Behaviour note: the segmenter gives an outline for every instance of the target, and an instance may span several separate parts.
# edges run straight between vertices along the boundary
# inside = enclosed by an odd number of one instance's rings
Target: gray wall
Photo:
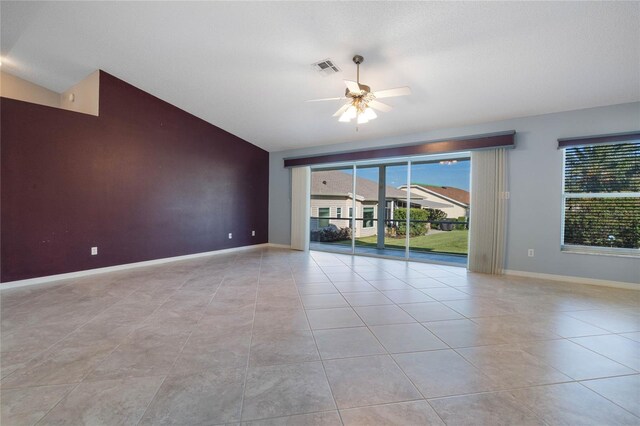
[[[494,122],[450,129],[435,130],[417,134],[374,140],[270,153],[269,237],[271,243],[288,245],[290,238],[290,192],[289,171],[283,167],[283,158],[398,144],[411,143],[516,129],[516,148],[510,152],[509,167],[510,195],[506,269],[529,272],[573,276],[633,283],[640,283],[640,260],[632,258],[566,253],[560,251],[562,172],[562,151],[557,149],[557,138],[633,131],[640,129],[640,103],[631,103]],[[535,248],[535,258],[527,257],[528,248]]]

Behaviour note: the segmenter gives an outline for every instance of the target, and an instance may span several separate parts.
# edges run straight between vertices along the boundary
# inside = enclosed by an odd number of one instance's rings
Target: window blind
[[[308,219],[310,215],[310,201],[311,173],[309,167],[299,167],[291,169],[291,248],[297,250],[303,250],[305,251],[309,249],[309,244],[310,224]]]
[[[507,197],[508,189],[508,150],[502,149],[475,151],[471,153],[471,204],[469,232],[469,246],[468,267],[469,271],[494,274],[502,274],[504,269],[506,242],[507,215],[508,201]]]
[[[569,146],[564,150],[563,237],[563,248],[574,246],[628,250],[637,250],[640,246],[640,142],[632,142],[601,144],[580,146]]]

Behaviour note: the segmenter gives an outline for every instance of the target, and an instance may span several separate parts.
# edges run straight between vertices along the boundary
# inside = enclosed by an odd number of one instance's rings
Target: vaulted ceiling
[[[640,2],[627,2],[249,2],[1,2],[1,69],[56,91],[63,91],[96,69],[102,69],[209,122],[270,151],[414,133],[431,129],[640,100]],[[354,124],[339,123],[331,116],[341,102],[303,103],[308,99],[343,95],[343,79],[355,79],[354,53],[365,56],[360,79],[374,90],[407,85],[414,91],[411,96],[386,100],[394,109],[355,131]],[[330,57],[343,71],[330,76],[321,76],[309,64]]]

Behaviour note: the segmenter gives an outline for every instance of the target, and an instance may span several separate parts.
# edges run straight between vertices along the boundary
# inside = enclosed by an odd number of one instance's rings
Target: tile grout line
[[[154,394],[150,399],[145,409],[136,423],[137,426],[141,423],[144,418],[147,412],[156,398],[162,387],[164,383],[169,376],[171,371],[180,357],[185,348],[193,333],[193,327],[188,336],[177,355],[167,373],[163,378],[159,385]],[[217,293],[222,284],[224,278],[218,283],[215,291],[214,291],[207,304],[203,309],[199,319],[194,326],[195,327],[202,319],[204,315],[204,311],[211,302]],[[196,271],[193,271],[185,282],[176,291],[183,287],[194,275]]]
[[[386,352],[386,357],[390,358],[396,367],[402,374],[405,378],[413,387],[426,403],[430,406],[433,411],[444,424],[447,424],[444,420],[431,404],[427,401],[424,395],[403,369],[401,367],[393,356],[386,347],[382,343],[378,337],[370,328],[369,324],[367,324],[356,310],[352,308],[355,313],[360,319],[363,323],[371,335],[375,338],[378,343]],[[397,306],[404,312],[393,300],[391,301],[395,304],[392,306]],[[441,342],[447,346],[448,346],[445,342]],[[398,401],[394,402],[395,404],[399,403]],[[416,323],[420,324],[419,322]]]
[[[86,322],[80,325],[62,337],[58,340],[47,347],[43,350],[38,352],[32,357],[26,361],[25,366],[29,362],[45,354],[54,347],[72,334],[79,330],[93,320],[102,313],[109,309],[114,305],[111,305],[100,311],[93,317]],[[11,376],[21,368],[17,368],[17,369],[13,371],[6,376],[5,376],[0,379],[0,383]]]
[[[251,355],[251,349],[253,341],[253,337],[257,307],[258,296],[260,289],[262,268],[264,259],[264,251],[260,250],[260,260],[258,272],[256,289],[255,293],[254,302],[253,316],[251,324],[251,329],[248,350],[247,355],[247,359],[245,367],[245,371],[242,389],[241,400],[238,421],[243,422],[244,404],[245,397],[246,391],[246,386],[248,378],[250,365]]]
[[[462,316],[463,316],[463,319],[467,319],[475,324],[481,325],[473,319],[484,318],[494,318],[506,316],[517,316],[517,314],[513,313],[508,314],[491,316],[483,317],[469,317],[451,307],[444,303],[442,303],[446,301],[434,300],[434,301],[439,303],[444,306],[456,312]],[[538,339],[524,340],[521,342],[549,341],[550,340],[559,340],[564,339],[569,340],[569,338],[567,338],[557,335],[559,337],[556,339]],[[501,345],[499,344],[486,344],[488,345],[468,346],[471,347],[481,347],[492,346]],[[419,323],[438,338],[441,340],[440,338],[421,322],[416,320]],[[609,359],[612,361],[632,369],[632,370],[636,370],[632,368],[618,362],[607,357],[604,357]],[[392,303],[397,306],[401,309],[406,312],[399,304],[392,300],[391,301]],[[367,282],[371,285],[370,281],[365,279],[354,270],[352,271],[359,276],[360,276]],[[489,297],[479,296],[480,298],[484,298],[488,300],[493,300],[493,299]],[[592,325],[592,324],[586,322],[579,319],[573,318],[581,322],[585,322],[585,324]],[[609,335],[614,334],[616,333],[610,332],[601,335]],[[406,283],[409,285],[417,290],[421,291],[421,289],[416,288],[411,285],[412,284]],[[435,278],[427,276],[426,275],[427,278],[434,279],[438,281],[443,282]],[[503,345],[513,343],[511,342],[503,342],[505,343],[500,343]],[[376,288],[376,290],[384,295],[384,292]],[[390,306],[388,305],[369,305],[372,306]],[[591,351],[599,355],[604,356],[604,355],[598,353],[592,350]],[[337,327],[333,329],[342,328],[349,328],[347,327]],[[320,309],[334,309],[332,308],[317,308]],[[376,266],[376,269],[380,269],[384,271],[384,269],[382,268],[377,268]],[[455,299],[458,300],[469,300],[467,299]],[[415,319],[412,315],[407,312],[411,317]],[[406,282],[401,279],[396,277],[398,279],[401,281]],[[349,304],[353,310],[354,306]],[[468,347],[461,347],[457,349],[466,348]],[[554,332],[550,330],[549,330],[546,330],[552,333]],[[448,288],[452,288],[451,286],[447,285]],[[438,322],[436,321],[426,321],[429,322]],[[338,291],[342,296],[342,292]],[[563,375],[565,373],[559,372]],[[574,312],[572,311],[565,311],[568,312]],[[348,265],[344,264],[348,267],[350,266]],[[456,321],[454,320],[448,320],[451,321]],[[331,282],[333,284],[334,284],[332,280]],[[442,283],[445,284],[447,283]]]
[[[578,383],[580,382],[576,380],[558,370],[554,367],[550,365],[543,361],[541,362],[548,367],[552,368],[553,370],[557,371],[564,376],[569,378],[572,379],[570,382],[559,382],[562,383],[571,383],[578,382]],[[561,336],[559,336],[558,335],[559,339],[550,339],[532,340],[533,341],[542,341],[559,340],[569,340],[569,338],[565,338]],[[468,362],[471,362],[468,360],[457,351],[456,349],[452,348],[447,344],[450,348],[451,349],[453,350],[460,356]],[[482,371],[478,369],[478,367],[471,363],[478,371],[486,377],[487,377]],[[468,319],[474,323],[477,324],[479,324],[471,318],[469,318],[463,315],[466,319]],[[538,386],[544,386],[551,385],[551,384],[542,384]],[[604,335],[608,335],[617,334],[611,332],[609,333]],[[615,361],[616,360],[610,360],[624,366],[626,365],[622,364],[621,364]],[[591,352],[593,352],[597,354],[602,356],[602,355],[597,353],[597,352],[591,350]],[[510,344],[510,342],[506,342],[502,344]],[[450,309],[454,309],[452,308],[445,304],[445,306],[449,307]],[[486,346],[496,346],[494,345],[483,345]],[[396,305],[395,301],[392,300],[392,302]],[[508,316],[506,315],[500,315],[497,317],[502,316]],[[443,303],[442,302],[437,300],[437,302]],[[508,314],[511,315],[517,315],[515,314]],[[365,324],[367,327],[369,326],[365,323]],[[635,369],[631,368],[629,369],[633,370]],[[582,321],[578,319],[576,319],[579,321]],[[587,323],[587,324],[592,325],[592,324]],[[382,293],[379,289],[378,291],[379,291]],[[589,349],[589,350],[591,349],[587,348],[585,349]],[[608,358],[608,359],[610,358],[606,357],[604,358]],[[403,372],[405,371],[401,369]],[[529,352],[524,351],[527,353]],[[400,307],[401,309],[403,308],[401,307]],[[357,310],[356,313],[359,316],[357,313]],[[463,314],[461,313],[460,313],[461,315]],[[353,305],[352,308],[353,310]],[[567,311],[570,312],[572,311]],[[631,340],[633,339],[628,339]],[[536,359],[538,358],[537,356]],[[616,377],[618,376],[613,376]],[[419,321],[418,323],[420,323]],[[581,344],[580,346],[582,346]],[[633,375],[632,373],[631,375]],[[551,383],[553,384],[555,383]],[[355,312],[355,309],[354,310]],[[454,310],[455,312],[455,309]],[[375,337],[375,334],[374,335]],[[377,336],[376,337],[377,339]],[[386,351],[386,348],[385,349]],[[393,359],[393,356],[392,357]],[[395,362],[395,359],[394,360]],[[526,409],[526,406],[525,407]]]
[[[583,383],[582,384],[583,381],[577,381],[581,386],[605,399],[613,404],[626,411],[632,415],[640,419],[640,415],[638,415],[630,411],[624,407],[620,405],[606,396],[590,388]],[[613,378],[622,377],[635,376],[635,374],[629,374],[631,375],[617,376],[605,378],[592,379],[584,380],[585,381],[596,380],[600,380]]]
[[[80,324],[74,329],[41,351],[38,352],[32,357],[26,361],[27,363],[42,355],[46,354],[48,351],[68,337],[72,334],[79,330],[91,322],[100,315],[105,312],[112,308],[112,307],[126,299],[125,298],[136,292],[135,290],[120,298],[110,305],[101,310],[85,322]],[[17,371],[20,369],[18,368],[10,373],[6,376],[0,378],[0,383],[4,380],[8,378]],[[72,285],[74,283],[70,283],[59,286],[62,288]],[[36,325],[31,327],[37,327]],[[29,326],[24,328],[30,328]],[[78,299],[82,298],[80,296]],[[56,286],[52,286],[52,288]]]
[[[88,375],[105,362],[107,358],[116,351],[124,341],[140,327],[136,328],[133,328],[131,332],[128,334],[95,366],[86,373],[76,385],[73,389],[62,398],[52,407],[48,410],[46,414],[39,419],[36,423],[36,425],[41,423],[64,399],[82,384]],[[165,298],[152,312],[149,316],[145,317],[145,321],[159,309],[171,296],[179,287],[178,287]],[[191,273],[183,282],[181,286],[191,277]],[[133,294],[134,292],[130,293]]]
[[[314,342],[318,356],[319,361],[322,366],[325,378],[331,394],[334,404],[337,414],[338,412],[339,419],[342,425],[344,425],[344,422],[332,388],[326,371],[326,367],[322,359],[314,331],[309,320],[304,304],[297,285],[295,285],[295,277],[291,268],[290,269],[291,275],[294,280],[294,284],[297,292],[299,301],[301,305]]]
[[[593,378],[580,380],[574,379],[556,368],[547,364],[544,360],[539,360],[542,364],[572,379],[571,381],[544,383],[524,386],[520,388],[515,388],[511,389],[507,388],[484,392],[453,395],[435,398],[431,398],[432,400],[452,397],[470,395],[487,393],[506,392],[510,392],[516,389],[526,389],[538,387],[551,386],[562,384],[575,383],[579,383],[599,396],[626,411],[627,410],[595,391],[590,389],[582,382],[591,381],[595,381],[610,378],[632,376],[636,376],[638,373],[629,373],[610,376]],[[599,356],[601,356],[625,367],[626,365],[612,359],[595,351],[595,350],[588,348],[570,340],[582,337],[592,337],[590,336],[568,337],[559,336],[559,339],[540,339],[526,340],[515,342],[508,341],[502,344],[480,345],[479,347],[506,345],[512,344],[518,347],[520,343],[529,342],[550,342],[562,340],[567,340]],[[181,286],[173,290],[160,304],[153,312],[144,318],[143,323],[149,323],[149,318],[155,314],[162,306],[182,288],[184,288],[186,280]],[[69,383],[75,386],[65,394],[61,398],[38,422],[40,422],[48,415],[51,410],[57,406],[72,392],[82,383],[85,382],[86,375],[82,377],[81,382],[75,383]],[[487,317],[467,317],[463,315],[463,318],[469,320],[473,323],[482,325],[476,320],[486,318],[498,318],[519,315],[516,313],[511,314],[495,315]],[[606,307],[601,307],[603,308],[575,309],[561,312],[562,315],[572,312],[591,311],[601,311],[612,310],[612,308]],[[418,321],[410,314],[403,309],[401,305],[392,300],[392,306],[397,306],[415,320],[412,324],[415,323],[421,324],[426,330],[432,333],[438,339],[440,338],[432,332],[425,324]],[[93,317],[86,322],[80,325],[64,337],[46,349],[43,353],[59,342],[65,339],[69,335],[81,328],[95,319],[95,317]],[[244,394],[246,390],[246,386],[247,374],[250,362],[248,357],[245,375],[245,379],[243,385],[243,390],[241,408],[240,414],[242,415],[242,411],[244,402]],[[137,291],[134,289],[128,296],[122,297],[99,313],[95,316],[99,316],[103,312],[110,309],[114,305],[115,305]],[[103,360],[87,373],[89,374],[105,362],[105,359],[109,357],[122,343],[121,341]],[[445,346],[454,351],[459,356],[460,356],[468,362],[482,374],[486,375],[456,350],[445,342]],[[191,337],[193,330],[192,328],[176,359],[172,365],[175,365],[181,353]],[[593,336],[616,335],[630,341],[634,341],[626,336],[620,336],[621,333],[608,332],[601,335],[595,335]],[[287,264],[291,272],[294,276],[294,284],[295,282],[295,275],[292,261],[288,259]],[[319,348],[315,336],[315,330],[310,328],[311,333],[314,338],[314,342],[316,346],[316,350],[319,355]],[[265,251],[260,251],[260,272],[263,265],[263,260],[265,256]],[[377,341],[380,342],[376,335],[370,330],[369,326],[363,320],[363,327],[367,328],[371,334],[373,334]],[[252,329],[251,340],[253,337],[253,328],[255,324],[256,304],[254,304],[254,315],[252,325]],[[395,354],[390,354],[383,344],[382,346],[386,352],[386,356],[390,356],[395,363]],[[478,298],[491,300],[491,297],[487,295],[476,296],[470,295],[474,298]],[[123,338],[123,341],[138,329],[142,326],[134,327],[132,331]],[[423,400],[428,401],[407,375],[407,378],[423,397]],[[44,385],[28,386],[24,389],[39,387],[54,386],[49,384]],[[256,301],[261,278],[259,272],[258,285],[256,288]],[[300,288],[296,283],[296,288],[299,300],[301,300]],[[216,290],[209,301],[210,304],[221,285],[220,283],[216,289]],[[347,302],[349,307],[355,312],[357,316],[361,319],[359,315],[355,310],[355,307]],[[513,303],[518,302],[518,300],[509,300],[509,298],[502,298],[502,300]],[[450,309],[455,310],[444,304],[443,301],[437,300],[435,302],[439,303]],[[372,262],[369,263],[377,269],[380,269],[384,271],[384,268],[380,268]],[[568,315],[568,316],[586,324],[591,324],[586,322]],[[147,408],[140,418],[139,422],[143,419],[149,406]],[[73,283],[61,285],[60,288],[71,286]],[[340,294],[344,299],[344,294],[337,288],[337,294]],[[403,352],[406,353],[413,353],[428,352],[426,351],[414,351],[410,352]],[[204,314],[204,310],[196,323],[196,324],[201,320]],[[538,359],[535,355],[521,349],[526,353]],[[155,395],[157,395],[158,390],[156,390],[156,394],[151,398],[150,403],[155,399]],[[163,381],[158,388],[159,390],[167,376],[163,376]],[[322,272],[322,267],[314,260],[314,261]],[[302,306],[306,316],[307,311],[302,303]],[[339,359],[343,359],[354,358],[356,357],[346,357],[342,358],[336,358]],[[396,364],[405,375],[404,370],[396,363]],[[376,288],[376,292],[383,294],[384,293]],[[323,364],[324,369],[324,361],[320,355],[320,360]],[[334,288],[336,283],[329,281]],[[372,306],[390,306],[388,305],[369,305]],[[334,403],[337,406],[335,399],[332,392]],[[375,404],[370,406],[382,405],[386,405],[384,404]],[[196,271],[191,271],[191,277]],[[325,378],[328,379],[325,368]],[[446,285],[449,287],[457,290],[457,288]],[[395,278],[398,280],[405,282],[400,278]],[[419,291],[424,293],[421,289],[415,288]],[[633,372],[638,370],[630,368]],[[341,411],[337,408],[339,416]],[[42,297],[43,293],[36,297]],[[12,371],[7,377],[14,373]],[[342,328],[352,328],[350,327],[339,327]],[[413,287],[412,285],[407,283],[407,285]],[[438,350],[438,349],[429,351],[429,352]],[[318,411],[319,412],[323,412],[326,410]],[[286,265],[278,265],[282,267]],[[307,316],[307,318],[307,324],[309,321]],[[283,364],[275,364],[279,366]],[[16,388],[20,390],[24,388]],[[386,403],[390,405],[394,403]],[[430,322],[437,322],[435,321],[427,321]],[[548,328],[544,327],[545,331]],[[357,274],[355,270],[351,269]],[[251,341],[250,343],[250,350],[251,348]],[[464,348],[457,348],[458,350]],[[345,266],[349,267],[346,263]],[[436,280],[436,278],[430,278]],[[614,303],[612,299],[611,303]],[[629,308],[623,308],[628,310]],[[284,417],[282,416],[276,416],[279,417]],[[355,266],[360,266],[359,264]],[[370,281],[364,280],[366,282]],[[38,356],[37,354],[34,358]]]
[[[369,331],[383,348],[387,352],[386,356],[390,357],[396,366],[402,373],[406,379],[410,382],[417,392],[422,396],[422,400],[426,401],[437,416],[446,424],[444,420],[433,406],[429,401],[410,378],[402,368],[397,362],[393,354],[389,353],[387,349],[373,332],[370,330],[369,325],[360,318],[361,320],[369,330]],[[470,363],[473,367],[477,369],[479,373],[486,377],[492,382],[494,381],[485,374],[476,366],[471,363],[454,349],[445,342],[440,339],[433,333],[436,338],[437,338],[451,350],[452,350],[466,361]],[[519,405],[521,405],[535,417],[539,419],[539,417],[525,405],[518,401]],[[417,322],[430,332],[432,332],[419,322]],[[354,312],[360,317],[360,316],[354,308]],[[395,306],[398,305],[392,300]],[[415,351],[418,352],[427,352],[425,351]],[[492,393],[490,392],[483,392],[486,393]],[[441,350],[447,350],[446,348]],[[461,395],[456,396],[462,396],[466,394]],[[398,306],[401,310],[402,308]]]
[[[628,368],[639,373],[640,373],[640,370],[623,363],[615,360],[606,355],[600,353],[590,348],[583,345],[578,342],[574,342],[572,339],[588,338],[593,337],[597,337],[618,335],[614,333],[608,333],[610,334],[600,335],[586,336],[576,337],[564,338],[564,339],[581,347],[593,353],[603,357],[613,362]]]
[[[369,331],[376,339],[379,343],[387,352],[387,356],[391,357],[391,358],[395,364],[414,387],[423,397],[423,398],[432,408],[440,418],[444,421],[433,407],[420,391],[413,381],[408,377],[404,371],[399,365],[395,359],[392,354],[389,353],[387,349],[379,340],[377,336],[369,329],[369,325],[365,322],[364,321],[353,307],[352,308],[354,311],[369,330]],[[445,342],[441,342],[443,343],[457,354],[462,357],[465,361],[470,363],[473,367],[477,369],[479,373],[486,377],[493,383],[493,379],[492,379],[482,372],[477,366],[472,363],[461,354]],[[519,401],[518,400],[519,405],[521,405],[529,411],[537,418],[539,418],[538,416],[529,409],[528,408],[525,404],[523,404]],[[566,377],[570,377],[559,371],[552,366],[548,365],[547,364],[543,362],[546,365],[557,371],[561,374]],[[398,307],[404,311],[396,302],[392,300],[393,304]],[[420,324],[426,329],[430,332],[431,332],[429,329],[419,322],[416,323]],[[463,315],[466,318],[475,323],[471,318],[467,318],[467,317]],[[434,336],[439,339],[437,340],[443,341],[437,337],[439,336]],[[418,351],[421,352],[426,352],[424,351]],[[378,290],[379,291],[382,293],[382,291]],[[491,345],[486,345],[489,346],[493,346]],[[448,307],[451,309],[453,308]],[[504,343],[507,344],[509,343]]]
[[[85,322],[81,324],[70,332],[43,350],[37,353],[32,357],[26,361],[25,365],[30,362],[39,357],[46,354],[50,350],[65,339],[91,322],[101,314],[105,312],[111,308],[118,303],[125,299],[126,296],[108,306],[102,310]],[[15,373],[20,370],[20,367],[10,373],[6,376],[0,379],[0,383],[7,379]],[[79,382],[75,382],[76,386],[68,392],[65,396],[75,389],[82,381],[84,377]],[[72,283],[60,285],[60,289],[61,288],[74,284]],[[44,386],[48,385],[38,385],[36,386],[28,386],[23,388],[26,388]],[[14,388],[7,388],[10,389],[21,389],[18,387]],[[129,295],[133,294],[135,290],[128,294]],[[43,416],[38,422],[44,418]],[[68,384],[74,384],[73,382]],[[109,353],[107,356],[111,355]]]

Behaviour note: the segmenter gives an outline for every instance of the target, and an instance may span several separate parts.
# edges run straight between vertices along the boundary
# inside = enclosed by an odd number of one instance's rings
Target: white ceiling
[[[511,2],[385,2],[56,2],[38,3],[1,1],[1,49],[3,70],[60,92],[100,68],[211,123],[270,151],[383,137],[529,115],[636,101],[640,100],[640,3],[636,2]],[[339,96],[345,91],[341,79],[355,79],[355,67],[350,59],[355,53],[365,56],[360,79],[374,90],[409,85],[414,95],[387,100],[394,109],[356,131],[353,124],[338,123],[331,115],[340,106],[340,102],[304,103],[306,99]],[[309,64],[325,58],[331,58],[344,71],[326,78],[312,70]]]

